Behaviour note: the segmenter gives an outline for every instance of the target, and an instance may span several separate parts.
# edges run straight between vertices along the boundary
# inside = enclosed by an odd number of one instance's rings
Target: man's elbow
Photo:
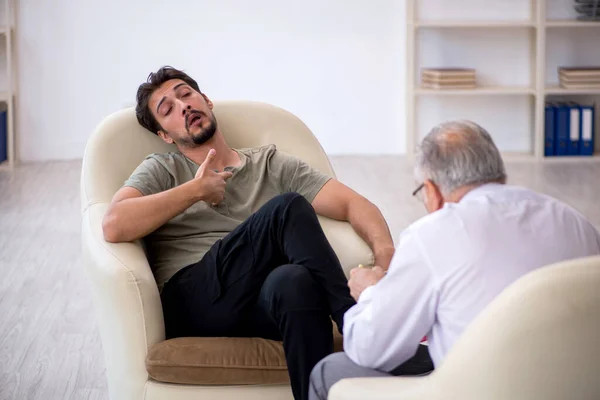
[[[107,213],[103,219],[102,224],[102,228],[104,240],[111,243],[117,243],[125,241],[120,231],[118,224],[118,218],[111,213]]]
[[[356,364],[366,368],[377,369],[381,367],[381,358],[378,349],[373,344],[372,334],[369,338],[365,337],[361,340],[353,335],[349,332],[344,332],[344,350],[349,358]]]
[[[345,349],[346,353],[351,360],[358,365],[366,368],[373,369],[380,369],[382,366],[381,358],[379,356],[372,347],[368,348],[355,348],[350,351]]]

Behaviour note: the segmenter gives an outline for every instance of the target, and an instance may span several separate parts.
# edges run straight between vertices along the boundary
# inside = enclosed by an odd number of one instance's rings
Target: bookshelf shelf
[[[480,95],[534,95],[536,92],[534,88],[522,87],[482,86],[472,89],[432,89],[419,87],[415,89],[415,94],[420,95],[471,95],[475,96]]]
[[[545,93],[549,95],[559,95],[563,94],[568,95],[568,94],[575,95],[587,95],[600,94],[600,88],[591,88],[571,89],[563,88],[554,84],[553,86],[549,86],[545,89]]]
[[[527,27],[536,27],[534,21],[524,20],[492,20],[488,21],[466,20],[423,20],[413,22],[413,25],[418,28],[504,28]]]
[[[600,162],[600,113],[597,108],[594,123],[596,127],[596,153],[592,156],[544,157],[544,108],[548,97],[574,96],[567,98],[600,104],[600,88],[564,89],[553,81],[557,66],[600,65],[600,53],[596,38],[600,38],[600,31],[578,28],[600,28],[600,22],[569,19],[572,15],[572,0],[530,0],[519,3],[519,11],[507,6],[505,1],[493,1],[477,10],[462,9],[458,0],[450,6],[444,0],[406,0],[407,28],[406,66],[407,74],[406,109],[406,154],[412,159],[419,140],[427,131],[427,125],[437,123],[438,119],[462,117],[492,121],[487,127],[504,141],[501,150],[513,149],[522,151],[501,151],[506,160],[554,162]],[[479,87],[472,89],[434,89],[421,86],[421,68],[476,68]],[[513,130],[510,125],[514,121],[519,125]],[[462,14],[456,10],[474,11]],[[581,36],[585,45],[578,41]],[[502,28],[528,28],[524,29],[506,29]]]
[[[563,20],[549,20],[545,21],[545,26],[549,28],[559,28],[563,27],[570,28],[600,28],[600,22],[590,21],[581,21],[569,19]]]

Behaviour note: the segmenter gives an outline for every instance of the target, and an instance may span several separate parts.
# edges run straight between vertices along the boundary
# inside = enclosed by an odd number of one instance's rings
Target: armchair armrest
[[[148,349],[156,343],[165,339],[164,324],[161,301],[155,280],[142,247],[140,243],[109,243],[104,240],[101,221],[108,207],[107,203],[96,203],[85,209],[82,215],[82,233],[83,261],[91,284],[106,363],[106,367],[112,399],[121,399],[143,398],[143,392],[148,376],[145,366],[145,359]]]
[[[432,375],[422,377],[393,377],[371,378],[358,378],[344,379],[333,385],[329,392],[328,400],[361,400],[365,399],[376,400],[432,400],[442,398],[436,390],[431,381]]]
[[[367,265],[372,265],[374,261],[374,257],[372,251],[366,243],[354,230],[348,222],[337,221],[326,217],[319,216],[318,218],[329,242],[334,250],[339,259],[346,276],[349,276],[349,271],[360,264]]]

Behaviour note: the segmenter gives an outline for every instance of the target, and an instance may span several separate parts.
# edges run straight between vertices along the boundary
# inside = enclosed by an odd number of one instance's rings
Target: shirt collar
[[[465,194],[459,202],[467,201],[473,199],[477,199],[475,198],[481,197],[489,193],[492,193],[502,189],[506,185],[498,183],[493,183],[487,183],[477,187],[471,190]]]

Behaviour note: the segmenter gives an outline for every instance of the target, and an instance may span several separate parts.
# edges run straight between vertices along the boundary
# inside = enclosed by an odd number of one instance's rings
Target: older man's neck
[[[445,199],[446,202],[458,203],[465,195],[471,191],[488,183],[496,183],[503,184],[506,182],[503,180],[499,180],[495,181],[486,182],[481,184],[470,185],[466,185],[457,189],[448,195]]]

